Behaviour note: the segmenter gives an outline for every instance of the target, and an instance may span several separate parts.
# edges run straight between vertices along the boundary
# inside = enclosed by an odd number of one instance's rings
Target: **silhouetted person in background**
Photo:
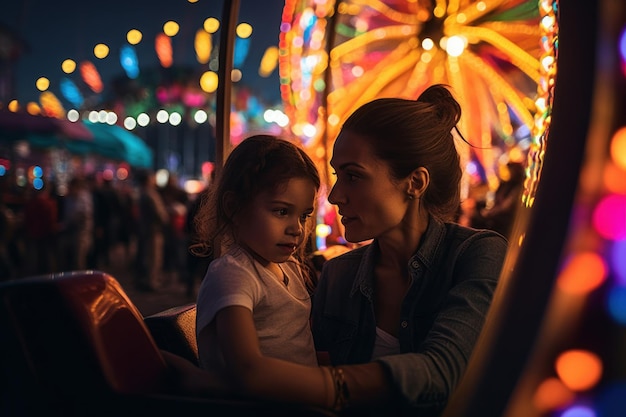
[[[87,268],[88,256],[91,250],[93,243],[93,198],[85,180],[81,178],[76,177],[71,179],[68,185],[68,192],[64,199],[63,206],[63,213],[60,226],[60,240],[59,245],[61,252],[59,269],[63,271],[76,270],[82,270]]]
[[[525,177],[524,167],[521,163],[515,162],[508,162],[501,175],[501,182],[495,193],[494,202],[490,208],[482,208],[474,213],[471,225],[476,228],[484,228],[494,230],[508,238],[512,230],[513,223],[519,207],[521,194],[523,190]]]
[[[186,223],[189,200],[188,194],[178,183],[177,177],[174,173],[170,173],[167,183],[159,190],[171,221],[164,227],[163,264],[163,268],[165,275],[166,284],[170,284],[177,280],[179,276],[185,268],[185,263],[186,259],[184,256],[186,242]]]
[[[58,220],[58,207],[56,199],[50,194],[50,188],[54,185],[44,184],[43,188],[38,190],[31,188],[27,199],[24,206],[24,211],[25,253],[25,275],[37,275],[49,273],[56,271],[56,264],[54,254],[54,249],[56,246],[56,235],[59,227]]]
[[[162,270],[163,260],[164,231],[169,222],[169,216],[161,196],[158,192],[154,172],[145,170],[136,173],[136,179],[139,190],[137,205],[137,243],[136,264],[137,270],[135,284],[136,289],[140,291],[155,291],[160,285],[160,275]]]
[[[111,180],[97,177],[92,177],[90,180],[91,190],[94,203],[94,238],[93,249],[90,255],[90,259],[89,266],[94,269],[104,266],[110,266],[110,251],[115,241],[120,221],[120,214],[121,208],[119,198]]]

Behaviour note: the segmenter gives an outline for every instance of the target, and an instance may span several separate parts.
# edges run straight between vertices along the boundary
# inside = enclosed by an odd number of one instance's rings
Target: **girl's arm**
[[[242,306],[231,306],[220,310],[215,317],[220,348],[233,386],[241,395],[257,398],[298,403],[336,409],[347,406],[378,405],[390,398],[390,384],[383,365],[375,363],[334,368],[328,367],[309,367],[265,356],[261,353],[251,311]]]
[[[229,380],[235,390],[243,396],[329,407],[335,397],[330,373],[327,369],[301,365],[265,356],[261,353],[258,338],[251,311],[243,306],[230,306],[220,310],[215,316],[216,332],[219,346],[225,362]]]

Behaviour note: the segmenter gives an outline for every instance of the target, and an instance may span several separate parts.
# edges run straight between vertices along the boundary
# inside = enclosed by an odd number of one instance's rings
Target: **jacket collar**
[[[428,226],[421,242],[416,251],[411,257],[408,262],[409,271],[413,271],[415,261],[422,267],[428,270],[432,269],[433,261],[436,257],[437,252],[439,251],[446,234],[446,226],[440,219],[430,216]],[[375,261],[379,254],[379,248],[377,240],[375,238],[372,243],[360,249],[363,253],[350,294],[352,297],[358,290],[372,302],[374,284],[374,273]]]

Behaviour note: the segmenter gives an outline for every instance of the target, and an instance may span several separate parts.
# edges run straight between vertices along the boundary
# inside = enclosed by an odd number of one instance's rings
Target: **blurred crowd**
[[[157,185],[154,171],[142,170],[134,173],[132,180],[118,181],[95,175],[71,178],[63,192],[51,181],[39,189],[18,186],[8,177],[0,177],[0,280],[5,280],[71,270],[96,269],[106,271],[113,261],[110,257],[122,255],[125,259],[114,259],[118,263],[123,262],[130,273],[136,290],[147,292],[160,291],[177,282],[185,285],[188,296],[193,297],[195,285],[201,278],[206,268],[202,259],[189,254],[187,248],[191,237],[192,221],[199,194],[189,194],[182,187],[175,175],[170,175],[165,185]]]
[[[118,263],[123,262],[127,271],[132,275],[135,290],[142,292],[161,291],[176,283],[184,285],[188,297],[195,297],[195,287],[201,281],[209,261],[190,254],[188,248],[192,237],[193,219],[201,194],[189,194],[182,187],[175,175],[169,175],[166,184],[157,185],[155,172],[144,170],[135,172],[131,180],[117,181],[98,176],[76,177],[70,180],[66,191],[60,194],[57,185],[48,181],[41,189],[16,186],[10,177],[0,177],[0,281],[17,278],[71,270],[96,269],[106,272],[112,261],[111,256],[122,254],[124,259],[114,259]],[[502,167],[499,186],[491,198],[479,187],[473,187],[473,193],[463,202],[458,221],[467,226],[496,230],[506,237],[510,236],[525,178],[523,164],[510,163]],[[312,257],[317,270],[321,269],[321,258]],[[332,247],[344,247],[338,242],[334,242]]]

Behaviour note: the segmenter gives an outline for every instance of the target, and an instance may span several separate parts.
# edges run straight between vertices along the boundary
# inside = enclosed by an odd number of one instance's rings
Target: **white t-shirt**
[[[201,367],[206,369],[221,370],[224,366],[213,327],[203,331],[213,320],[219,310],[228,306],[242,306],[252,311],[261,351],[264,355],[306,365],[317,366],[316,354],[309,323],[311,304],[310,297],[306,289],[300,267],[295,260],[286,262],[279,265],[288,279],[287,285],[262,266],[240,247],[233,245],[227,253],[211,262],[199,290],[196,309],[196,333]]]

